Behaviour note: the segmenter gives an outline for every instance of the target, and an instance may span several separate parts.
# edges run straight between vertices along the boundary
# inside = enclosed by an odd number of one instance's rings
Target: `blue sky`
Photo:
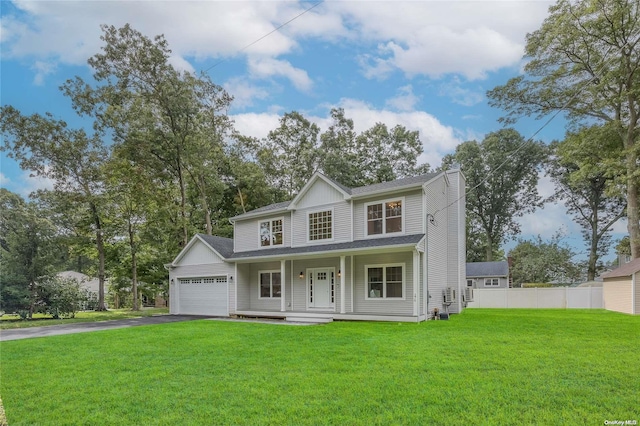
[[[419,130],[425,153],[421,159],[434,167],[461,142],[472,139],[481,140],[486,133],[500,129],[501,111],[488,107],[486,92],[520,73],[526,33],[536,30],[545,18],[550,1],[325,1],[254,45],[246,47],[309,8],[315,3],[290,1],[2,1],[0,26],[1,60],[1,104],[17,106],[23,113],[50,112],[73,125],[86,125],[74,113],[58,88],[65,80],[76,75],[91,79],[86,60],[100,50],[100,23],[122,27],[126,22],[149,37],[164,33],[173,52],[172,63],[180,69],[207,73],[236,98],[230,111],[240,133],[263,138],[285,112],[298,110],[325,130],[331,107],[343,107],[360,132],[379,122]],[[566,215],[564,205],[548,205],[520,221],[525,239],[539,234],[545,239],[561,228],[578,253],[585,251],[578,228]],[[0,185],[23,195],[50,183],[31,177],[1,153]],[[537,136],[545,142],[564,137],[564,124],[559,117]],[[544,120],[522,119],[514,127],[528,138],[542,126]],[[547,197],[552,191],[552,185],[543,177],[538,190]],[[614,239],[626,234],[624,222],[617,224]]]

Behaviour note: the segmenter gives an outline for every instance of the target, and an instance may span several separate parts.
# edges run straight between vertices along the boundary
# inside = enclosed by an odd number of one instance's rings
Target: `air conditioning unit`
[[[450,304],[454,302],[456,298],[456,290],[450,287],[447,287],[444,291],[444,303],[446,304]]]
[[[466,287],[464,297],[466,302],[471,302],[474,300],[473,297],[473,288],[469,287]]]

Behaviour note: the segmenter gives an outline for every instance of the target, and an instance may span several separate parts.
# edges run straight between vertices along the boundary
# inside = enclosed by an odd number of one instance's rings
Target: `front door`
[[[335,274],[333,268],[315,268],[308,270],[308,306],[312,308],[327,308],[332,309],[334,308],[335,288]]]

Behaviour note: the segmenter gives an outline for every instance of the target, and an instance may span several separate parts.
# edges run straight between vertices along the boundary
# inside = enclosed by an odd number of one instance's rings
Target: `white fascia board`
[[[282,208],[265,211],[257,212],[254,213],[250,212],[228,219],[233,225],[238,220],[242,220],[258,218],[262,216],[269,216],[281,213],[285,213],[288,211],[288,207],[284,207]]]
[[[341,255],[349,255],[358,252],[365,254],[380,252],[397,252],[406,251],[406,249],[416,249],[416,244],[412,243],[386,246],[381,246],[373,248],[355,248],[331,251],[290,254],[288,255],[274,255],[256,256],[250,257],[229,259],[229,262],[242,263],[248,263],[258,261],[265,261],[286,259],[287,260],[294,260],[306,258],[323,257],[338,257]]]

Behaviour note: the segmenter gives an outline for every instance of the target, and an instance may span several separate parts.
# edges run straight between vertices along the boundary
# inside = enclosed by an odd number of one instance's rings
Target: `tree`
[[[390,130],[382,123],[376,123],[373,127],[363,132],[357,137],[358,155],[356,162],[360,167],[362,179],[360,185],[367,185],[413,176],[426,172],[430,169],[428,164],[418,165],[417,160],[424,150],[417,131],[409,131],[403,126],[397,125]]]
[[[574,254],[566,245],[562,244],[560,235],[556,234],[550,241],[543,241],[540,236],[532,240],[526,240],[520,239],[517,244],[508,254],[512,259],[511,273],[515,287],[521,287],[523,283],[548,283],[552,281],[566,283],[576,281],[579,276],[579,269],[571,260]]]
[[[538,170],[545,155],[545,147],[541,142],[527,141],[514,129],[503,129],[487,135],[481,143],[474,141],[465,142],[457,147],[454,155],[448,155],[443,158],[443,170],[455,163],[459,163],[466,178],[467,186],[466,202],[469,219],[468,224],[481,229],[484,235],[480,240],[484,245],[485,256],[484,260],[491,261],[499,246],[510,237],[519,234],[520,226],[515,219],[533,211],[541,205],[541,198],[537,192]]]
[[[97,133],[89,137],[83,129],[69,129],[64,121],[54,119],[51,114],[24,116],[12,106],[0,107],[0,129],[5,137],[4,144],[0,149],[7,152],[9,157],[16,159],[23,170],[32,170],[39,176],[54,180],[54,195],[62,213],[68,212],[80,220],[74,225],[84,227],[94,233],[99,263],[99,298],[97,310],[107,310],[104,301],[104,283],[105,279],[103,222],[104,222],[103,202],[104,184],[102,168],[108,157],[108,153]]]
[[[62,90],[72,99],[74,107],[80,114],[93,116],[100,131],[108,129],[117,144],[126,146],[137,162],[155,171],[158,176],[174,180],[179,190],[179,225],[183,245],[187,244],[192,226],[188,202],[190,188],[200,202],[198,207],[203,214],[204,226],[195,225],[196,229],[204,228],[209,235],[212,231],[211,214],[212,207],[219,199],[224,189],[217,174],[224,159],[224,139],[231,130],[231,122],[225,114],[232,99],[221,87],[216,85],[205,75],[195,76],[187,72],[180,73],[169,64],[170,50],[164,37],[160,35],[152,40],[126,25],[118,29],[112,26],[102,26],[104,46],[101,53],[95,55],[87,61],[94,71],[95,88],[85,82],[80,77],[67,81]]]
[[[364,179],[362,167],[363,163],[359,161],[360,152],[357,141],[357,135],[354,129],[354,125],[353,120],[346,118],[343,108],[333,108],[330,113],[333,121],[330,127],[320,135],[320,163],[319,168],[325,175],[347,187],[356,187],[364,185]]]
[[[12,193],[4,188],[0,188],[0,232],[1,236],[0,259],[0,309],[4,312],[16,312],[20,311],[29,312],[25,315],[32,319],[33,313],[37,310],[38,296],[38,282],[51,274],[54,266],[56,257],[55,230],[53,226],[41,213],[33,203],[26,203],[19,195]]]
[[[589,123],[607,123],[619,136],[620,148],[624,153],[624,181],[626,188],[628,228],[633,259],[640,257],[640,206],[639,202],[640,170],[638,163],[640,148],[640,47],[640,3],[636,0],[587,0],[576,2],[569,0],[559,0],[550,10],[550,14],[537,31],[527,35],[524,74],[508,81],[505,85],[496,87],[488,93],[491,105],[504,109],[508,113],[502,120],[509,123],[521,116],[535,115],[542,116],[551,112],[564,111],[572,124]]]
[[[574,221],[582,227],[582,234],[589,248],[589,259],[587,265],[587,280],[594,281],[597,271],[602,267],[598,263],[599,258],[606,253],[610,243],[610,229],[625,214],[627,203],[618,191],[613,190],[613,196],[607,193],[608,188],[614,179],[608,176],[601,164],[611,156],[615,159],[619,158],[617,147],[618,139],[616,134],[610,135],[602,127],[590,127],[577,132],[570,132],[563,142],[551,144],[552,154],[546,170],[557,188],[551,201],[560,200],[564,201],[569,213],[574,217]]]
[[[258,154],[258,161],[263,167],[271,185],[282,189],[287,198],[291,198],[299,191],[315,172],[318,167],[318,140],[319,130],[318,126],[308,120],[298,112],[293,111],[285,114],[281,118],[279,127],[269,132],[268,136]]]
[[[80,284],[77,280],[53,276],[40,279],[37,284],[39,303],[42,311],[51,315],[54,319],[63,318],[73,318],[87,300],[86,296],[86,292],[81,289]]]

